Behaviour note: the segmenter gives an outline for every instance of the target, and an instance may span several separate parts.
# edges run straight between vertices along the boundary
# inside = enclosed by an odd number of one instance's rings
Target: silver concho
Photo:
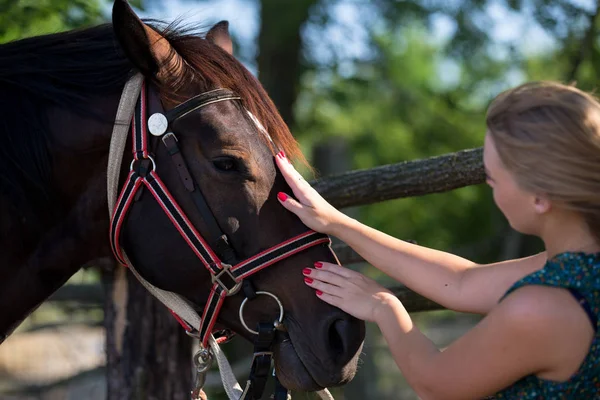
[[[151,134],[155,136],[159,136],[163,135],[166,131],[168,127],[168,123],[167,119],[164,114],[160,113],[155,113],[148,118],[148,128]]]

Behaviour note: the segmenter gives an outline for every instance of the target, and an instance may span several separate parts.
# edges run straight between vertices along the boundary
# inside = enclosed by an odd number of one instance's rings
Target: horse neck
[[[109,256],[110,252],[107,241],[109,221],[106,188],[106,175],[110,140],[119,99],[119,94],[107,98],[99,98],[90,105],[99,116],[98,118],[81,116],[68,111],[57,109],[48,110],[49,119],[58,122],[51,124],[51,133],[52,137],[50,150],[52,154],[54,171],[53,176],[56,191],[60,196],[62,220],[70,220],[69,229],[76,228],[82,240],[105,243],[101,250],[96,246],[88,247],[82,254],[82,263],[98,257]],[[126,151],[125,157],[130,154]]]
[[[66,110],[51,108],[46,110],[50,128],[48,144],[52,160],[53,191],[57,197],[56,204],[49,205],[47,210],[35,210],[34,214],[42,216],[43,221],[27,221],[20,215],[10,214],[8,207],[2,207],[0,229],[1,238],[0,247],[0,309],[6,310],[0,316],[0,341],[14,329],[18,323],[65,282],[84,265],[94,260],[109,257],[108,230],[109,222],[106,191],[106,172],[111,131],[118,100],[117,95],[113,98],[98,99],[93,105],[95,112],[100,115],[103,122],[96,118],[87,118]],[[7,200],[0,198],[0,206],[4,206]]]

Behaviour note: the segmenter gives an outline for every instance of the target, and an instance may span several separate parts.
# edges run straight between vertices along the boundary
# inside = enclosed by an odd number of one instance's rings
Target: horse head
[[[283,307],[285,332],[278,332],[273,347],[277,376],[288,389],[315,390],[348,382],[355,374],[358,356],[364,337],[364,323],[323,302],[303,282],[302,270],[317,261],[337,262],[327,242],[319,239],[318,244],[302,245],[309,229],[277,203],[276,192],[290,190],[275,166],[273,156],[282,149],[289,157],[302,158],[297,144],[261,85],[232,55],[232,45],[226,23],[218,23],[203,38],[149,25],[140,20],[124,0],[116,0],[113,10],[113,28],[121,48],[137,71],[144,76],[146,105],[140,105],[139,129],[146,129],[146,121],[157,113],[156,127],[151,125],[145,149],[138,149],[140,155],[130,165],[128,158],[123,164],[121,186],[125,187],[141,174],[139,167],[151,154],[151,161],[144,166],[144,174],[154,174],[143,190],[136,191],[118,227],[120,244],[141,276],[156,287],[181,295],[200,312],[225,289],[224,301],[218,304],[218,325],[232,330],[251,341],[255,337],[243,324],[253,329],[261,322],[272,322],[278,318],[280,307],[271,296],[258,296],[244,304],[243,321],[239,317],[240,306],[249,292],[269,292],[279,299]],[[275,251],[283,254],[268,258],[268,267],[249,265],[264,254]],[[227,268],[245,263],[246,273],[235,275]],[[230,282],[229,286],[214,278],[224,269]],[[234,284],[243,278],[249,290],[239,290]],[[156,193],[153,185],[163,185],[165,194]],[[185,220],[179,225],[172,220],[177,218]]]

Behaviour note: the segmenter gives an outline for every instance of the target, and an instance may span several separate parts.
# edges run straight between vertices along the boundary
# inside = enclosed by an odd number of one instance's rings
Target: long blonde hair
[[[507,169],[513,173],[521,187],[532,192],[543,194],[561,206],[578,212],[582,215],[595,239],[600,245],[600,104],[595,97],[572,86],[551,82],[535,82],[522,85],[502,93],[493,100],[487,112],[486,121],[488,131],[493,139],[500,157]]]

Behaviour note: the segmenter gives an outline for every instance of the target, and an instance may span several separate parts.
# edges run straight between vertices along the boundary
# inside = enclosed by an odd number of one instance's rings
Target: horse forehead
[[[235,124],[240,124],[239,128],[243,130],[251,137],[247,137],[252,140],[257,144],[268,149],[267,142],[271,144],[274,148],[278,148],[268,131],[257,116],[250,112],[247,108],[234,105],[230,110],[236,114],[236,118],[232,120],[231,116],[224,116],[223,110],[216,110],[217,112],[221,112],[221,114],[215,114],[214,117],[217,125],[225,132],[227,132],[232,136],[236,135],[240,131],[234,131]]]
[[[248,145],[264,146],[261,136],[257,134],[262,126],[259,121],[243,108],[235,104],[231,101],[225,101],[208,105],[196,111],[185,117],[185,127],[194,127],[209,126],[213,132],[219,136],[221,140],[232,141],[238,143],[242,141]]]
[[[237,110],[229,113],[212,113],[208,116],[209,120],[218,131],[230,135],[237,136],[241,138],[254,140],[256,137],[256,128],[253,123],[249,119],[245,117],[243,113]]]

